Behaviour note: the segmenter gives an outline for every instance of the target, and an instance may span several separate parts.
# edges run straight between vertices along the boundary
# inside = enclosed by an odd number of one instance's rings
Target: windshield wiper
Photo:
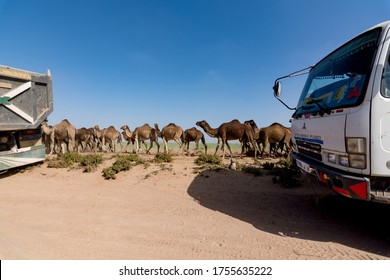
[[[315,98],[311,99],[307,101],[306,100],[306,104],[316,104],[320,110],[319,113],[320,116],[323,116],[325,113],[329,115],[330,113],[331,115],[331,109],[326,108],[322,105],[320,103],[324,99],[313,99]]]
[[[319,103],[323,101],[323,98],[317,99],[313,98],[309,98],[309,100],[305,101],[305,105],[303,105],[296,109],[293,115],[292,114],[293,119],[295,117],[299,118],[304,114],[297,114],[298,111],[302,109],[304,110],[308,110],[314,108],[314,104],[315,105],[320,109],[318,113],[322,118],[326,112],[327,115],[331,114],[331,109],[325,108],[324,105],[322,105]],[[311,115],[316,115],[317,113],[318,112],[310,112]]]
[[[307,110],[314,108],[314,106],[313,105],[307,106],[309,105],[303,105],[299,107],[295,110],[295,111],[292,116],[292,118],[300,118],[303,114],[304,113],[297,114],[298,111],[302,109]]]

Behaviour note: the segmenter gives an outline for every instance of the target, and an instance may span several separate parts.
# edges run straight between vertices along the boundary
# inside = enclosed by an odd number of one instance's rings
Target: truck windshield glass
[[[296,112],[294,113],[294,117],[300,117],[305,114],[330,113],[331,110],[339,108],[353,107],[361,103],[364,97],[372,67],[377,47],[378,40],[382,30],[378,28],[363,34],[344,45],[315,65],[310,72],[298,103]]]

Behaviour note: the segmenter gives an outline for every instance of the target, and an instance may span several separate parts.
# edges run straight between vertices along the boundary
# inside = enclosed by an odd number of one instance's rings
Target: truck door
[[[386,35],[381,42],[382,46],[379,46],[379,56],[376,65],[375,76],[374,78],[371,108],[371,168],[372,166],[371,175],[374,176],[389,176],[390,172],[390,52],[389,48],[390,44],[390,31],[386,30]]]

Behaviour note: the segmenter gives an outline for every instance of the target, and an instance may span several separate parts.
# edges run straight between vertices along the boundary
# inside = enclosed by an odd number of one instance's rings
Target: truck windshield
[[[356,106],[361,103],[364,98],[377,47],[377,43],[382,30],[378,28],[365,33],[347,43],[326,57],[313,67],[310,72],[298,103],[296,111],[292,117],[300,117],[305,114],[330,113],[332,109],[351,107]]]

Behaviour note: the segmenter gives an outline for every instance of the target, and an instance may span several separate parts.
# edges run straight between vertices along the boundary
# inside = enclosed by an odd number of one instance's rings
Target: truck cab
[[[307,173],[315,176],[323,183],[342,195],[352,198],[386,203],[390,203],[390,52],[389,48],[390,40],[390,20],[372,27],[341,46],[314,65],[308,68],[308,76],[291,118],[293,144],[294,148],[292,154],[293,163]],[[288,75],[275,80],[274,93],[276,98],[280,100],[281,92],[281,79],[295,75]]]

